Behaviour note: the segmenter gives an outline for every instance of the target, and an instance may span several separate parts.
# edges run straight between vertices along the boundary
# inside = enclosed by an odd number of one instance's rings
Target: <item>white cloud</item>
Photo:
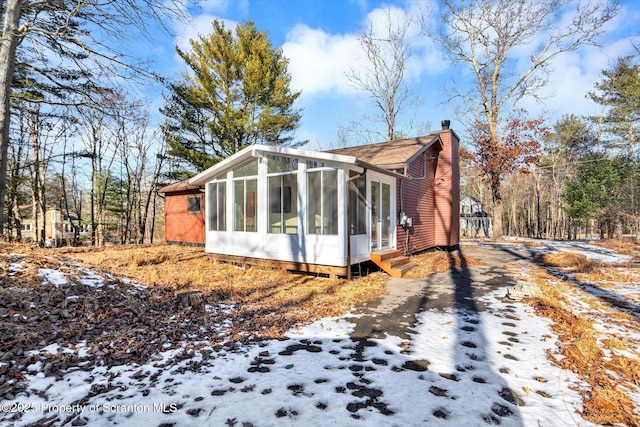
[[[434,47],[432,40],[422,34],[422,32],[419,21],[419,14],[424,12],[415,6],[409,9],[405,9],[394,6],[374,9],[367,15],[364,26],[371,28],[374,36],[383,39],[388,37],[390,26],[392,31],[396,31],[401,28],[406,27],[405,39],[407,44],[411,47],[412,54],[407,62],[405,75],[407,79],[417,79],[425,72],[431,70],[435,73],[443,68],[435,66],[440,62],[441,55]]]
[[[179,23],[179,25],[174,28],[176,33],[175,44],[182,50],[190,51],[190,40],[198,40],[198,35],[207,35],[213,32],[213,21],[217,19],[223,21],[225,28],[234,29],[239,24],[233,20],[223,19],[215,15],[205,13],[195,17],[188,23]]]
[[[355,89],[351,88],[344,73],[358,64],[360,56],[360,48],[355,35],[335,35],[329,34],[319,29],[313,29],[304,24],[298,24],[287,34],[286,41],[282,47],[284,53],[289,59],[289,70],[292,76],[292,89],[303,91],[303,96],[310,96],[328,92],[334,92],[338,94],[354,93]]]
[[[549,84],[542,93],[546,97],[545,104],[548,110],[553,113],[584,115],[592,115],[597,113],[599,109],[598,105],[586,98],[587,93],[595,89],[594,84],[602,80],[602,70],[611,68],[617,58],[628,53],[629,45],[628,39],[621,39],[602,48],[594,47],[586,47],[578,51],[561,54],[554,62]],[[559,117],[552,117],[553,121]]]
[[[331,34],[319,29],[315,29],[303,24],[297,24],[287,35],[283,50],[290,61],[289,70],[292,75],[292,85],[295,90],[303,90],[303,97],[329,93],[340,95],[350,95],[360,93],[349,84],[346,74],[350,72],[359,73],[365,71],[366,64],[358,39],[359,32],[344,34]],[[374,32],[382,37],[386,34],[386,12],[390,13],[392,20],[408,26],[407,39],[414,49],[414,55],[408,60],[406,75],[407,79],[418,80],[425,71],[436,74],[443,71],[441,54],[434,46],[431,40],[422,35],[417,19],[419,13],[423,13],[422,9],[413,4],[408,10],[393,6],[374,9],[366,17],[363,23],[363,27],[371,26]]]

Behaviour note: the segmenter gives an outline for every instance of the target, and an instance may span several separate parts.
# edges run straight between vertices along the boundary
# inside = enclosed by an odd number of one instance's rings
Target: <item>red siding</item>
[[[172,242],[196,244],[205,244],[205,198],[204,194],[197,191],[191,192],[167,193],[165,199],[165,238],[167,242]],[[187,213],[188,201],[189,196],[199,196],[201,199],[201,209],[199,213]]]
[[[436,154],[431,149],[409,164],[408,174],[411,180],[404,180],[398,183],[397,204],[399,211],[403,210],[412,221],[412,225],[409,229],[409,251],[413,253],[425,250],[435,245],[434,224],[433,214],[434,210],[434,193],[433,189],[434,167],[434,162],[431,158]],[[398,230],[398,236],[397,249],[405,250],[406,232],[401,226]]]
[[[437,246],[456,246],[459,242],[459,201],[460,195],[459,172],[459,141],[452,132],[444,132],[440,134],[444,150],[437,152],[433,147],[421,156],[415,159],[409,166],[408,174],[412,179],[398,182],[397,200],[398,212],[404,210],[408,217],[412,218],[413,225],[409,230],[409,248],[410,253],[419,252]],[[405,246],[406,233],[403,227],[398,227],[397,249],[404,250]],[[433,159],[437,156],[438,160]]]
[[[459,143],[456,137],[450,132],[440,134],[443,144],[443,149],[439,154],[435,179],[435,246],[453,246],[459,244],[459,200],[460,196],[459,177]]]

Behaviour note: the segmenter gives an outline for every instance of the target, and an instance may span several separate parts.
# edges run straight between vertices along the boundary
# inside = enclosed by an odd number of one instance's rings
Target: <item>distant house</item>
[[[37,222],[38,231],[36,228],[36,221],[34,221],[32,213],[32,207],[21,207],[22,219],[18,220],[16,226],[20,228],[20,239],[27,242],[40,241],[37,234],[48,244],[55,246],[64,244],[68,244],[73,241],[76,227],[80,238],[85,237],[90,235],[90,225],[82,225],[78,226],[78,218],[72,214],[67,215],[57,208],[47,208],[44,218],[39,218]],[[14,236],[17,237],[17,232],[14,230]]]
[[[204,244],[207,252],[225,257],[277,260],[292,270],[312,271],[350,277],[350,266],[372,259],[394,275],[400,276],[412,266],[405,255],[438,246],[450,247],[458,245],[459,227],[459,138],[448,126],[426,136],[322,152],[258,145],[250,146],[190,179],[160,189],[165,198],[166,241],[177,243]]]
[[[481,233],[486,237],[490,237],[492,234],[492,216],[484,211],[484,207],[482,202],[468,195],[462,195],[460,202],[460,229],[463,236],[468,237],[479,237]]]

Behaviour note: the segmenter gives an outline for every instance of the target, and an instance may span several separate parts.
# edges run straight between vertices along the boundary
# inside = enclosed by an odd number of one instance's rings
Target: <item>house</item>
[[[77,217],[72,214],[66,215],[60,209],[47,207],[44,220],[39,217],[36,231],[36,223],[32,216],[32,208],[29,206],[19,208],[23,218],[15,226],[20,228],[20,239],[27,242],[39,241],[38,234],[47,245],[56,246],[67,244],[74,240],[74,233],[79,222]],[[78,234],[81,237],[90,235],[90,225],[79,225]],[[17,238],[17,229],[14,234]]]
[[[400,276],[412,266],[407,255],[435,247],[450,247],[458,245],[459,225],[459,139],[444,120],[442,129],[426,136],[322,152],[258,145],[248,147],[190,179],[160,189],[165,196],[166,238],[168,242],[204,244],[206,251],[224,258],[277,260],[292,270],[310,271],[350,277],[352,265],[372,260],[393,275]]]
[[[490,237],[492,233],[492,216],[484,211],[484,206],[482,202],[468,195],[462,195],[460,202],[460,227],[462,235],[466,237],[478,237],[481,229],[485,237]]]

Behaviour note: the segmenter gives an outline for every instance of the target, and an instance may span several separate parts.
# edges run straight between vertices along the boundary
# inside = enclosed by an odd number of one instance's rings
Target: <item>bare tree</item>
[[[121,167],[123,191],[125,196],[122,200],[122,220],[120,238],[121,242],[134,240],[139,243],[144,243],[151,203],[157,186],[157,182],[161,172],[165,156],[165,145],[154,148],[158,143],[160,131],[151,132],[148,112],[143,110],[139,103],[132,103],[114,112],[118,130],[117,135]]]
[[[119,50],[124,40],[132,39],[132,28],[138,29],[137,34],[148,34],[148,25],[157,24],[164,28],[163,19],[181,17],[183,13],[182,1],[176,0],[158,2],[151,0],[106,0],[101,2],[82,0],[55,2],[40,0],[7,0],[2,2],[0,13],[2,17],[2,34],[0,38],[0,235],[4,233],[6,180],[11,117],[10,100],[15,79],[16,60],[30,51],[31,57],[25,61],[31,72],[39,75],[53,88],[52,97],[42,101],[59,104],[61,94],[70,90],[82,93],[93,91],[98,84],[88,78],[98,70],[106,76],[120,76],[131,73],[151,75],[141,66],[127,61]],[[60,63],[53,66],[46,65],[52,57],[61,58]],[[84,84],[76,84],[79,79]]]
[[[347,74],[348,81],[354,88],[366,92],[373,102],[379,118],[385,124],[387,141],[395,139],[397,128],[397,118],[410,104],[411,99],[410,92],[405,80],[405,74],[408,61],[412,54],[410,39],[408,32],[412,23],[411,19],[392,13],[392,9],[384,9],[383,30],[375,28],[374,23],[370,21],[358,39],[366,59],[363,71],[350,70]]]
[[[562,53],[576,50],[583,45],[596,44],[603,31],[603,25],[613,18],[618,10],[618,4],[606,1],[524,0],[444,0],[440,14],[441,28],[435,34],[424,19],[423,32],[441,44],[445,53],[452,63],[468,67],[474,77],[470,90],[465,90],[469,85],[460,85],[456,82],[450,86],[454,96],[462,100],[461,119],[465,117],[470,126],[486,126],[489,143],[497,149],[503,146],[504,129],[510,122],[519,101],[526,97],[540,98],[540,90],[548,83],[551,61]],[[498,167],[493,173],[491,186],[494,220],[494,237],[502,237],[502,186],[501,171]],[[530,53],[528,63],[517,60],[522,51],[528,49]]]
[[[85,108],[80,110],[80,125],[82,129],[80,133],[84,147],[80,155],[90,160],[90,187],[89,191],[91,240],[93,245],[103,246],[105,236],[105,220],[108,189],[112,177],[111,170],[118,153],[118,142],[112,118],[113,112],[121,108],[121,101],[116,94],[105,94],[101,99],[102,109]]]

